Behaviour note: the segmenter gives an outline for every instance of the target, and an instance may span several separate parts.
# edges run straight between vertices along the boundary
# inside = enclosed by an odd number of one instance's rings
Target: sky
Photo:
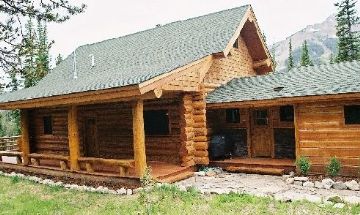
[[[79,15],[74,16],[67,22],[60,24],[49,24],[48,28],[49,38],[55,41],[50,53],[54,59],[59,53],[65,57],[71,53],[75,48],[79,46],[125,35],[154,27],[158,24],[164,24],[175,21],[181,20],[206,14],[247,4],[251,4],[259,23],[260,27],[267,37],[268,44],[282,40],[309,25],[324,21],[327,17],[336,12],[334,4],[337,0],[226,0],[133,0],[129,1],[111,0],[80,0],[71,2],[81,2],[86,4],[87,8],[85,12]],[[358,11],[360,11],[359,4]]]

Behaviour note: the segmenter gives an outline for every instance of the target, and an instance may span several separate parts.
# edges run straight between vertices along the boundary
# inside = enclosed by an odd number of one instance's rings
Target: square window
[[[226,109],[226,122],[229,123],[239,123],[240,121],[240,110],[238,109]]]
[[[148,135],[167,135],[170,133],[169,124],[169,120],[168,111],[166,110],[150,110],[148,111],[144,111],[144,120],[145,134]]]
[[[294,120],[294,111],[293,106],[289,105],[290,106],[281,106],[280,109],[280,121],[287,122],[293,122]]]
[[[344,106],[344,110],[345,124],[360,124],[360,105],[353,105],[349,106]]]
[[[268,111],[266,110],[255,110],[254,114],[255,124],[258,125],[268,125]]]
[[[51,116],[44,116],[43,119],[43,127],[44,131],[43,129],[44,134],[51,134],[53,133],[52,118]]]

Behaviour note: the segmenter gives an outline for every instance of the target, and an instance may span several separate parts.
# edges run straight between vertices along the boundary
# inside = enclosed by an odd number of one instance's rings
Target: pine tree
[[[306,40],[305,40],[302,45],[301,58],[301,63],[300,61],[301,66],[312,66],[313,64],[310,58],[307,42]]]
[[[355,8],[357,0],[342,0],[334,4],[337,8],[337,12],[336,16],[337,26],[336,25],[337,33],[337,37],[339,38],[338,43],[338,53],[336,59],[337,63],[338,62],[350,61],[359,59],[360,49],[360,39],[358,33],[354,31],[353,26],[359,23],[359,17],[357,16],[357,12]]]
[[[335,60],[334,59],[333,53],[331,53],[330,56],[329,64],[330,62],[330,64],[334,64]]]
[[[274,47],[271,52],[272,64],[273,62],[274,67],[274,71],[276,71],[276,68],[278,64],[276,60],[276,52],[275,47]]]
[[[23,47],[20,53],[20,56],[23,60],[23,64],[24,64],[21,72],[24,79],[24,87],[29,87],[35,85],[33,76],[34,78],[36,71],[36,65],[35,61],[36,49],[37,49],[36,44],[36,36],[31,17],[30,17],[26,25],[26,31],[24,37],[23,43]]]
[[[291,70],[294,66],[294,60],[292,54],[292,41],[290,37],[289,46],[289,50],[288,65],[288,70]]]
[[[56,59],[56,65],[59,65],[63,60],[63,58],[61,54],[59,54]]]
[[[33,80],[34,86],[39,81],[45,76],[46,76],[49,71],[50,58],[49,54],[49,50],[51,46],[51,43],[49,43],[47,35],[47,28],[46,23],[42,23],[41,21],[38,21],[37,28],[37,41],[36,62],[36,72],[33,78]]]

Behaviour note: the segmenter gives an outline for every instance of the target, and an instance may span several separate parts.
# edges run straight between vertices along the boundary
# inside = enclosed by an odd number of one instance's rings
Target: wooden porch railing
[[[134,160],[130,159],[126,160],[110,159],[99,158],[91,157],[81,157],[77,160],[81,163],[85,163],[86,169],[87,172],[92,173],[94,172],[93,165],[96,164],[100,164],[109,166],[119,168],[119,172],[120,176],[126,176],[128,173],[129,168],[135,167],[134,166]]]
[[[19,150],[19,146],[20,136],[13,136],[9,137],[0,137],[0,161],[2,161],[2,156],[15,157],[16,157],[17,164],[23,163],[22,162],[22,157],[21,159],[22,154]]]

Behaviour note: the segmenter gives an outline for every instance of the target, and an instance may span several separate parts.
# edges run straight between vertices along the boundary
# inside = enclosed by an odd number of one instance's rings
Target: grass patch
[[[180,214],[211,214],[302,214],[360,214],[360,206],[346,207],[342,209],[335,209],[330,206],[322,208],[316,204],[305,202],[282,203],[269,198],[260,198],[249,195],[232,193],[225,195],[202,196],[194,189],[190,189],[190,192],[182,192],[173,186],[157,187],[147,194],[150,207],[145,208],[140,200],[141,195],[125,196],[121,196],[68,190],[61,187],[51,186],[47,186],[20,179],[13,179],[16,177],[6,177],[0,176],[0,214],[108,214],[169,214],[173,215]]]

